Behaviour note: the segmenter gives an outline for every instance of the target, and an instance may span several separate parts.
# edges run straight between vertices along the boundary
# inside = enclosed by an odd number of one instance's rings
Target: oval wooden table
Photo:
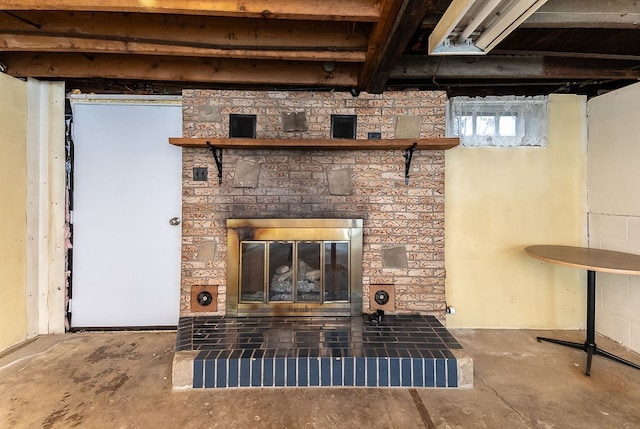
[[[545,341],[585,351],[587,355],[586,375],[590,375],[592,359],[593,355],[600,355],[640,370],[640,365],[634,363],[598,348],[595,342],[595,331],[596,271],[630,275],[640,275],[640,255],[600,249],[553,245],[538,245],[525,247],[525,252],[535,258],[552,263],[587,269],[587,310],[586,339],[584,343],[573,342],[543,337],[537,337],[537,341]]]

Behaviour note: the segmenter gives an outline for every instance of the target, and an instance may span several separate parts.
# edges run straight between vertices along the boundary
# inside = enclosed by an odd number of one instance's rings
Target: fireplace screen
[[[333,225],[325,220],[304,219],[300,220],[283,220],[283,225],[274,227],[278,220],[229,220],[227,312],[240,315],[257,314],[276,314],[281,315],[306,313],[315,314],[350,314],[352,306],[361,305],[361,228],[345,228],[345,223],[351,220],[337,220],[337,224]],[[320,222],[321,228],[313,225],[313,221]],[[238,221],[243,227],[233,228]],[[253,227],[246,227],[248,221]]]
[[[306,302],[349,301],[349,242],[299,241],[243,241],[241,245],[240,274],[240,302]]]

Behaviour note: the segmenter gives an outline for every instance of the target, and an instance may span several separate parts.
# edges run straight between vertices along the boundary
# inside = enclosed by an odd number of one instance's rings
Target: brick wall
[[[370,284],[393,283],[395,287],[397,312],[432,314],[443,320],[445,309],[444,282],[444,153],[440,151],[416,151],[413,156],[408,187],[404,181],[404,151],[225,150],[223,154],[223,183],[219,186],[214,158],[209,150],[184,148],[183,153],[183,235],[181,316],[191,315],[189,307],[191,285],[218,285],[218,314],[224,314],[226,265],[226,218],[364,218],[363,241],[363,265],[364,311],[368,310],[368,290]],[[387,92],[382,95],[361,93],[359,97],[339,92],[231,91],[187,90],[183,92],[183,137],[228,137],[229,114],[257,114],[256,133],[258,138],[330,138],[330,114],[357,115],[357,138],[367,138],[367,132],[381,132],[382,138],[409,137],[444,137],[446,97],[444,93],[420,91]],[[235,166],[239,160],[253,162],[260,171],[256,187],[234,187]],[[330,195],[327,176],[336,169],[349,169],[353,187],[350,195]],[[282,132],[282,112],[305,111],[308,127],[306,132]],[[382,256],[391,248],[396,256],[399,248],[406,252],[406,267],[398,267]],[[193,167],[208,167],[209,181],[193,181]]]

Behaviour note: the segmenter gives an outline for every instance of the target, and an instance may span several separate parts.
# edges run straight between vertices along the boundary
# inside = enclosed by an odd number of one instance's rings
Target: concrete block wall
[[[589,240],[589,246],[640,254],[640,171],[638,167],[640,152],[637,142],[638,128],[640,121],[640,84],[637,83],[590,99],[588,103],[588,128],[587,173]],[[640,353],[640,276],[632,276],[597,273],[597,284],[596,331],[619,342],[635,351]]]
[[[640,276],[634,276],[596,272],[597,284],[596,313],[597,331],[614,339],[635,351],[640,351],[640,286]],[[640,216],[589,213],[589,247],[607,249],[636,254],[640,254]]]
[[[216,165],[212,153],[206,149],[184,148],[183,153],[183,238],[181,316],[192,315],[189,307],[191,287],[195,285],[218,285],[217,315],[225,313],[226,243],[226,218],[364,218],[363,255],[364,312],[368,310],[368,289],[370,284],[391,283],[395,285],[396,312],[432,314],[444,321],[445,312],[444,225],[444,151],[416,151],[413,156],[409,184],[405,185],[404,176],[405,164],[404,151],[228,150],[223,151],[223,183],[218,185]],[[231,91],[207,90],[185,90],[183,94],[183,137],[227,137],[229,133],[229,114],[253,114],[257,115],[256,134],[258,138],[330,138],[330,114],[357,114],[357,138],[366,139],[369,132],[380,132],[383,139],[399,137],[444,137],[446,96],[443,92],[420,91],[387,92],[383,96],[361,93],[359,97],[339,92]],[[328,176],[333,170],[349,170],[353,189],[349,195],[333,195],[329,193]],[[259,171],[257,185],[249,187],[233,187],[238,161],[253,163]],[[307,132],[283,132],[282,113],[305,111],[308,127]],[[382,256],[383,250],[400,247],[406,249],[407,267],[386,266]],[[193,181],[193,167],[208,167],[208,181]]]

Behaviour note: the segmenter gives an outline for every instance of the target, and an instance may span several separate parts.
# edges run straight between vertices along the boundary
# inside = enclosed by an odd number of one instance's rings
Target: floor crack
[[[477,374],[474,374],[475,378],[479,380],[483,385],[494,393],[502,402],[504,404],[517,415],[522,419],[523,423],[532,428],[531,421],[528,417],[524,415],[513,406],[494,388],[485,382],[483,378]]]

